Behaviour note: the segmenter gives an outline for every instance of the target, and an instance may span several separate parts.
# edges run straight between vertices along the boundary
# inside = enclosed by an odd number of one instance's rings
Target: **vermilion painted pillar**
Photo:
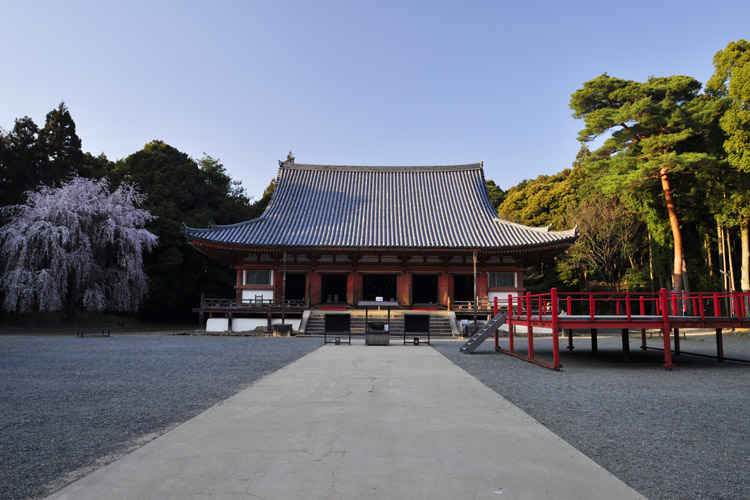
[[[481,301],[481,299],[487,299],[488,295],[488,281],[486,272],[480,272],[477,277],[477,295]]]
[[[236,270],[236,282],[235,286],[236,294],[236,300],[240,301],[242,298],[242,291],[241,286],[242,284],[243,270],[238,268]]]
[[[274,270],[274,302],[277,303],[281,303],[283,296],[283,278],[284,280],[283,272],[279,270]]]
[[[438,304],[443,306],[447,306],[449,291],[449,280],[450,276],[446,273],[445,273],[438,276]]]
[[[412,303],[412,274],[408,273],[403,273],[397,277],[397,289],[396,298],[400,306],[410,306]]]
[[[316,305],[320,304],[321,300],[321,294],[322,282],[321,275],[316,272],[311,272],[309,276],[310,284],[310,305]]]
[[[356,305],[362,298],[363,279],[361,274],[356,273],[350,273],[347,277],[347,303],[351,305]]]

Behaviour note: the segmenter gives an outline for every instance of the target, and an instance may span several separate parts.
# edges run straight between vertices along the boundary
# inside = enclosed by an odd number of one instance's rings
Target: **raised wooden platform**
[[[674,334],[674,352],[678,354],[693,354],[681,351],[679,333],[683,329],[714,329],[716,333],[717,361],[726,360],[723,353],[722,330],[729,328],[750,328],[750,293],[730,292],[671,293],[664,289],[657,293],[571,293],[559,294],[555,288],[547,294],[530,294],[520,297],[509,295],[504,304],[508,309],[509,349],[505,350],[499,348],[499,338],[496,332],[496,350],[518,357],[530,362],[558,370],[561,366],[559,359],[559,335],[562,330],[568,334],[568,349],[573,349],[573,330],[588,329],[592,337],[592,350],[596,352],[598,329],[619,329],[622,335],[623,355],[627,360],[629,349],[629,334],[631,329],[641,330],[642,348],[646,349],[645,330],[660,330],[664,340],[664,368],[671,369],[674,365],[672,359],[672,334]],[[533,345],[534,327],[551,329],[553,340],[553,362],[549,363],[535,359]],[[515,352],[514,335],[517,326],[525,327],[527,331],[528,355],[520,355]],[[496,311],[502,301],[495,301]],[[732,361],[750,362],[750,360],[736,360]]]

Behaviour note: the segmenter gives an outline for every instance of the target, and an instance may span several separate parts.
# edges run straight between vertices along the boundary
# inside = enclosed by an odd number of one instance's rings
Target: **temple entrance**
[[[412,277],[412,300],[413,304],[437,304],[438,300],[438,275],[430,275],[414,274]]]
[[[470,275],[453,275],[454,285],[454,294],[453,301],[474,301],[474,278]]]
[[[285,298],[288,300],[304,300],[306,296],[306,274],[302,273],[286,273]]]
[[[375,274],[366,274],[362,276],[363,280],[363,300],[375,300],[380,296],[386,301],[395,301],[397,289],[397,275]]]
[[[345,303],[347,295],[347,274],[321,274],[321,303],[332,304]]]

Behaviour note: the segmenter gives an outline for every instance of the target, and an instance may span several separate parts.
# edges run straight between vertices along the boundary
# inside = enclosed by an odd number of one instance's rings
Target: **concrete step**
[[[312,310],[303,334],[312,335],[323,335],[325,328],[325,314],[349,314],[351,318],[351,329],[353,334],[365,334],[366,321],[388,321],[387,311],[369,311],[366,316],[363,310],[330,311]],[[430,315],[430,335],[449,336],[453,334],[450,318],[450,313],[444,312],[433,313],[429,312],[423,312]],[[404,314],[422,314],[422,312],[398,311],[391,311],[389,327],[390,334],[394,336],[403,335],[404,321]]]

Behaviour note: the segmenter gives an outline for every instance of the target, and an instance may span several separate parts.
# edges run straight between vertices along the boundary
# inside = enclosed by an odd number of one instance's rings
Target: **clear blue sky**
[[[575,138],[582,125],[570,116],[569,97],[582,83],[603,73],[643,81],[651,75],[687,74],[705,82],[713,72],[712,57],[730,41],[750,37],[750,1],[515,1],[204,1],[0,1],[1,70],[0,85],[0,128],[11,129],[15,118],[27,115],[42,127],[46,113],[64,99],[73,115],[84,150],[116,160],[139,150],[150,140],[160,139],[198,159],[205,152],[221,160],[232,177],[241,181],[250,195],[258,198],[291,148],[299,163],[370,165],[425,165],[485,162],[485,175],[506,189],[524,179],[557,172],[571,165],[579,146]]]

